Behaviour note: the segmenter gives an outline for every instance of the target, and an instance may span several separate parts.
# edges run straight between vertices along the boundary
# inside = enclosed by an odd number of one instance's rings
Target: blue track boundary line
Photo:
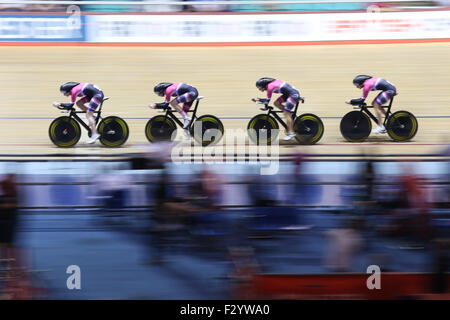
[[[0,120],[52,120],[57,119],[54,117],[0,117]],[[435,119],[450,118],[450,114],[449,116],[416,116],[416,118],[421,119]],[[253,117],[251,116],[249,117],[219,117],[220,119],[229,120],[250,119]],[[122,119],[129,120],[148,120],[152,117],[127,117]],[[343,115],[339,117],[319,117],[322,119],[342,119]]]

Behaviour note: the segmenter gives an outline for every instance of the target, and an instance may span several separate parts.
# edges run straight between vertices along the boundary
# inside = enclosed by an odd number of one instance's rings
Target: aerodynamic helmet
[[[172,85],[172,83],[163,82],[158,84],[154,87],[154,92],[159,95],[163,94],[168,87]]]
[[[353,83],[355,86],[359,86],[364,84],[365,81],[372,78],[371,76],[365,75],[359,75],[357,76],[353,79]]]
[[[65,94],[71,91],[75,86],[79,85],[79,83],[77,82],[66,82],[60,86],[60,92],[64,94]]]
[[[264,77],[257,80],[256,85],[257,88],[262,89],[266,89],[267,85],[272,82],[276,80],[277,79],[266,77]]]

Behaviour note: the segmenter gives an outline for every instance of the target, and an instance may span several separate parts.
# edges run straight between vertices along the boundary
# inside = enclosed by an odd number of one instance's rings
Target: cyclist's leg
[[[377,95],[377,97],[373,100],[372,105],[376,113],[378,125],[376,129],[372,130],[376,133],[380,133],[384,131],[385,129],[383,123],[383,118],[386,114],[386,113],[381,106],[389,101],[392,97],[392,96],[388,91],[384,91]]]
[[[182,115],[183,119],[187,120],[189,118],[184,110],[186,105],[190,101],[189,93],[186,93],[174,99],[170,102],[170,105],[173,107]],[[180,106],[181,103],[183,103],[183,107]]]
[[[197,90],[193,90],[179,97],[181,102],[183,102],[183,110],[184,112],[188,112],[194,101],[198,96],[198,94]]]
[[[285,101],[284,96],[280,96],[277,100],[274,101],[274,106],[281,110],[285,109],[283,104]]]
[[[293,123],[292,112],[291,111],[299,101],[300,96],[298,95],[292,95],[288,97],[287,97],[283,110],[286,120],[288,127],[288,131],[291,133],[295,132],[294,131],[293,127]]]
[[[176,111],[180,113],[182,112],[182,108],[177,101],[177,99],[173,99],[170,103],[170,107],[171,106],[176,109]]]
[[[288,129],[288,134],[294,133],[293,125],[293,121],[291,112],[289,111],[283,110],[283,113],[285,117],[286,122]]]
[[[274,101],[274,106],[283,111],[288,129],[287,130],[288,134],[293,133],[293,123],[292,118],[290,115],[290,113],[288,109],[286,112],[285,108],[285,105],[282,104],[285,103],[286,99],[287,98],[283,95],[278,98],[278,99]],[[289,117],[288,115],[289,113]]]
[[[85,97],[86,98],[81,99],[76,102],[76,104],[81,110],[86,112],[88,108],[84,105],[89,102],[89,99]]]
[[[92,134],[92,137],[99,137],[96,127],[94,112],[99,105],[103,102],[103,95],[101,94],[97,94],[99,95],[96,95],[91,99],[87,108],[86,115]]]
[[[180,96],[175,99],[177,103],[178,107],[177,110],[182,116],[185,121],[183,128],[185,129],[189,126],[191,119],[187,114],[187,112],[190,108],[194,100],[197,98],[198,94],[196,91],[190,91]],[[183,108],[179,107],[179,103],[183,103]]]

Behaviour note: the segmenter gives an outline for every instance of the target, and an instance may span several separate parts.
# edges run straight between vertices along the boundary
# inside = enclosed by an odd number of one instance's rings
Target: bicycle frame
[[[272,116],[286,129],[288,129],[287,126],[287,125],[284,121],[278,114],[279,113],[283,113],[283,111],[281,110],[275,110],[277,111],[272,110],[276,107],[269,106],[267,103],[265,106],[265,108],[269,109],[268,112],[267,116],[271,115]],[[293,112],[291,112],[291,114],[294,121],[295,119],[299,103],[297,103],[295,107]]]
[[[367,109],[370,108],[374,108],[371,106],[367,106],[367,104],[363,103],[358,106],[361,110],[361,112],[365,112],[374,122],[378,124],[378,120],[373,113],[369,112],[371,111]],[[390,114],[392,105],[394,98],[395,97],[392,97],[388,106],[381,106],[381,108],[388,108],[386,112],[386,115],[384,120],[383,123],[384,126]]]
[[[184,125],[174,114],[174,111],[177,111],[175,110],[173,110],[170,105],[169,106],[165,108],[165,118],[169,117],[173,120],[181,127],[185,126]],[[195,110],[190,110],[186,112],[188,113],[192,113],[192,120],[188,128],[189,130],[193,123],[196,118],[196,114],[198,107],[200,99],[198,98],[196,99],[196,103],[194,109]]]
[[[86,111],[77,111],[73,106],[70,110],[69,118],[73,118],[80,124],[88,131],[90,131],[89,125],[84,122],[78,115],[80,113],[86,113]],[[95,120],[96,126],[101,118],[101,109],[103,104],[101,104],[98,111],[95,111],[92,113],[97,114]]]

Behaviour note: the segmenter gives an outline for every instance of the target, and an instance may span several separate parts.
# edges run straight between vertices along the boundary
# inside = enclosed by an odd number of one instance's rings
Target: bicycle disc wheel
[[[393,140],[398,141],[404,141],[409,140],[413,138],[417,132],[418,128],[418,123],[416,117],[411,113],[407,111],[397,111],[390,116],[387,121],[386,125],[386,129],[388,134]]]
[[[145,129],[145,133],[147,138],[150,142],[165,141],[172,141],[177,135],[173,133],[176,131],[176,123],[171,119],[165,116],[161,115],[156,116],[151,118],[147,123]]]
[[[314,144],[318,142],[322,138],[324,131],[324,127],[323,123],[319,117],[313,114],[302,114],[295,119],[294,124],[294,130],[296,134],[296,138],[299,143],[306,144]]]
[[[203,146],[213,145],[220,141],[223,136],[224,131],[224,127],[221,121],[216,117],[212,115],[202,115],[194,122],[191,128],[191,133],[195,141]]]
[[[249,137],[251,141],[257,144],[270,144],[277,138],[279,126],[276,120],[272,117],[266,114],[259,114],[252,118],[249,123],[247,128]]]
[[[49,136],[51,140],[56,146],[61,147],[71,147],[75,145],[79,140],[81,136],[81,129],[79,124],[74,119],[67,116],[63,116],[56,119],[50,124],[49,131]]]
[[[371,121],[368,116],[364,113],[360,111],[351,111],[344,116],[341,121],[340,126],[340,130],[342,135],[347,141],[352,142],[361,142],[365,140],[370,134],[372,127]]]
[[[110,116],[103,119],[100,123],[98,127],[98,131],[101,136],[99,141],[104,145],[108,147],[119,147],[127,141],[129,134],[129,129],[127,124],[122,118],[115,116]]]

